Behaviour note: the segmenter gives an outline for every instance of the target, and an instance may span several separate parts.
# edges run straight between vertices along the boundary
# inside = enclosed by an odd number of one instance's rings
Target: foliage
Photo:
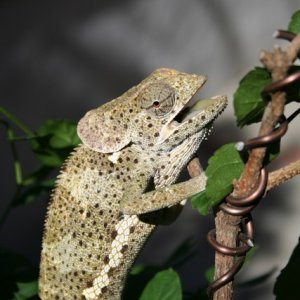
[[[296,34],[298,34],[300,31],[300,10],[297,11],[293,14],[290,22],[288,26],[288,31],[290,31]]]
[[[206,189],[202,192],[192,197],[191,202],[192,200],[193,207],[198,209],[199,212],[203,215],[207,215],[211,208],[218,204],[225,196],[231,192],[232,188],[232,182],[240,176],[244,166],[244,164],[238,152],[233,144],[227,144],[219,148],[208,161],[208,166],[205,172],[207,179]]]
[[[59,167],[73,148],[79,143],[79,139],[76,133],[76,125],[74,122],[64,121],[49,120],[34,132],[29,129],[23,122],[2,107],[0,107],[0,114],[4,115],[7,120],[0,120],[6,129],[7,135],[7,139],[11,147],[14,161],[14,166],[16,182],[17,186],[16,191],[7,210],[1,216],[0,225],[2,225],[11,208],[15,206],[27,204],[38,199],[43,194],[49,194],[54,185],[55,179],[55,175]],[[0,271],[0,282],[1,298],[19,300],[32,299],[37,298],[37,282],[38,272],[37,267],[32,266],[25,258],[17,254],[8,252],[0,248],[0,262],[1,266]],[[21,163],[19,159],[17,148],[17,143],[26,142],[31,149],[39,164],[38,168],[28,175],[24,177]],[[17,136],[16,132],[21,132],[23,136]]]
[[[251,124],[255,122],[260,122],[265,106],[265,104],[261,98],[260,93],[263,87],[271,82],[271,77],[269,73],[263,68],[258,68],[258,67],[246,74],[240,82],[237,90],[234,95],[234,108],[237,120],[238,126],[242,126]]]
[[[182,300],[182,295],[180,281],[179,277],[175,271],[171,269],[169,269],[157,273],[152,280],[149,281],[144,290],[140,298],[138,299],[143,300],[159,299],[164,300]]]
[[[18,300],[29,299],[37,295],[38,291],[38,282],[36,278],[35,280],[28,282],[18,282],[16,283],[18,291],[14,293],[14,300]]]

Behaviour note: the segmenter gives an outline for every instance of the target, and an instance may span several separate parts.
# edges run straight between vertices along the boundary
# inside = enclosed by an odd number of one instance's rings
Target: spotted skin
[[[41,299],[104,299],[108,300],[121,299],[127,273],[144,243],[157,225],[167,223],[176,218],[182,207],[179,202],[205,189],[205,174],[185,182],[173,184],[181,171],[197,150],[202,140],[206,137],[211,123],[226,106],[226,98],[222,96],[214,98],[205,108],[193,115],[185,115],[181,123],[174,120],[194,94],[206,80],[205,76],[191,75],[170,69],[158,69],[138,85],[116,99],[86,114],[78,125],[78,133],[83,143],[77,147],[64,164],[52,195],[45,224],[40,270],[39,293]]]

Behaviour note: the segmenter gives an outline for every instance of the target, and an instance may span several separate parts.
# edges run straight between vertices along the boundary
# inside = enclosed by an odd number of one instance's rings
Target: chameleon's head
[[[163,68],[155,71],[137,86],[131,89],[118,98],[87,113],[80,121],[78,125],[78,133],[83,142],[88,146],[96,151],[108,153],[118,151],[130,143],[138,144],[146,149],[159,151],[159,150],[172,148],[179,144],[189,136],[202,130],[206,131],[212,122],[226,107],[227,101],[225,96],[219,96],[197,103],[191,108],[189,107],[192,98],[199,89],[206,82],[206,77],[201,75],[182,73],[172,69]]]

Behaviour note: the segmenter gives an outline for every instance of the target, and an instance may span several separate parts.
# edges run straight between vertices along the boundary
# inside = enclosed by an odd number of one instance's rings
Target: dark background
[[[259,64],[259,51],[263,48],[271,48],[275,42],[271,34],[278,28],[286,28],[292,13],[300,7],[297,0],[238,1],[196,0],[182,1],[178,0],[68,1],[37,1],[0,1],[0,104],[19,118],[33,130],[37,128],[48,119],[68,119],[77,121],[86,111],[118,96],[158,67],[171,67],[184,71],[208,75],[209,79],[201,94],[204,97],[225,93],[230,101],[241,77],[249,70]],[[278,271],[273,278],[286,263],[299,235],[299,217],[300,203],[297,195],[300,191],[296,179],[270,194],[254,213],[259,248],[251,264],[241,273],[240,280],[253,277],[276,267]],[[182,215],[173,225],[158,229],[141,255],[141,261],[156,264],[162,263],[177,245],[190,236],[197,242],[198,255],[179,269],[185,290],[194,291],[203,281],[202,273],[213,264],[213,254],[206,242],[205,233],[213,226],[212,217],[201,217],[188,206]],[[0,247],[26,255],[33,263],[38,264],[43,223],[48,196],[27,206],[17,207],[11,211],[0,233]],[[221,118],[216,122],[214,132],[202,146],[200,156],[204,166],[209,156],[222,144],[248,137],[256,133],[256,126],[241,131],[236,128],[231,102],[229,107]],[[15,187],[11,156],[5,132],[0,128],[0,215],[4,212],[13,194]],[[282,143],[282,158],[276,162],[277,166],[300,155],[299,139],[295,131],[299,120],[290,126],[288,137]],[[246,299],[272,299],[272,281],[252,289],[239,290],[239,297]],[[33,170],[36,164],[27,144],[20,141],[19,150],[25,174]]]

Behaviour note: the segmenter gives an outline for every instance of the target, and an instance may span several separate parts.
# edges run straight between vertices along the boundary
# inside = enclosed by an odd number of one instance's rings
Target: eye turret
[[[155,83],[151,84],[144,89],[139,96],[141,108],[146,110],[150,114],[158,117],[167,115],[173,109],[175,102],[175,91],[170,85],[163,83]]]

